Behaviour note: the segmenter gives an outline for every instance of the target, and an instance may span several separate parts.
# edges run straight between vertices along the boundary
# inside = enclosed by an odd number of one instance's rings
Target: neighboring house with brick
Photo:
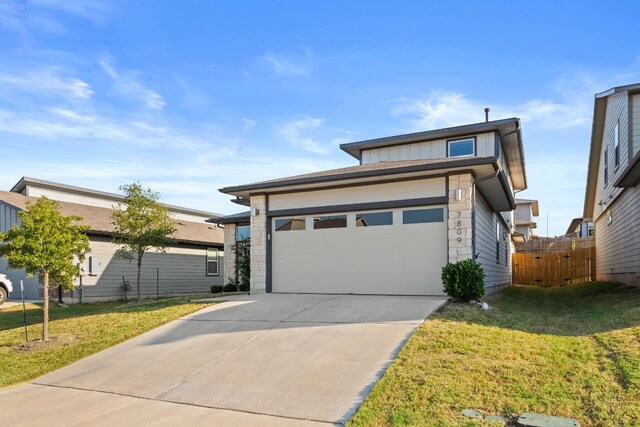
[[[122,195],[103,192],[24,177],[8,192],[0,190],[0,231],[5,231],[18,222],[18,211],[26,209],[28,203],[34,203],[42,196],[58,201],[62,215],[77,215],[83,217],[82,224],[89,227],[90,250],[83,265],[84,273],[82,281],[76,280],[76,287],[82,285],[82,298],[86,301],[124,298],[123,280],[130,282],[135,292],[136,263],[115,258],[115,253],[119,246],[112,243],[113,229],[110,218],[114,207],[125,199]],[[168,247],[164,254],[150,250],[143,258],[141,282],[142,297],[188,294],[209,293],[211,285],[222,284],[224,231],[216,224],[208,222],[216,214],[174,206],[167,205],[176,223],[176,242]],[[42,288],[37,277],[29,278],[24,271],[8,270],[6,260],[0,258],[0,272],[7,274],[15,285],[12,297],[20,298],[19,281],[23,280],[25,284],[25,297],[29,299],[42,298]],[[80,296],[80,289],[76,288],[70,295],[65,296],[65,301],[76,302]]]
[[[597,280],[613,280],[629,284],[640,285],[640,83],[610,89],[595,96],[594,112],[584,210],[583,221],[592,221],[595,225]]]
[[[535,234],[533,230],[537,229],[537,224],[534,218],[539,216],[539,205],[537,200],[525,199],[516,199],[515,222],[515,231],[523,236],[524,240],[527,241]]]
[[[446,263],[472,258],[484,267],[488,292],[511,283],[511,259],[515,204],[514,191],[527,189],[520,119],[513,118],[343,144],[340,148],[360,162],[355,166],[224,188],[219,191],[235,197],[234,202],[251,208],[248,212],[216,219],[225,225],[225,247],[230,248],[239,238],[251,237],[251,292],[280,292],[424,295],[442,295],[441,270]],[[230,262],[225,270],[226,280],[236,276]]]

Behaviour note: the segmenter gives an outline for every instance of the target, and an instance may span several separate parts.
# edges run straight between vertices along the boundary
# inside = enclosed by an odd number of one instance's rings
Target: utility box
[[[94,276],[98,275],[99,271],[99,258],[94,256],[90,256],[89,259],[89,269],[88,273],[90,276]]]

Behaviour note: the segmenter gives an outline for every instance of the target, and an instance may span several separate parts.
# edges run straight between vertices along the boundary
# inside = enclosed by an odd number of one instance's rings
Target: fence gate
[[[560,286],[587,282],[595,279],[595,243],[592,238],[569,239],[559,238],[561,239],[551,239],[531,240],[525,243],[516,245],[516,250],[512,256],[513,284],[536,286]]]

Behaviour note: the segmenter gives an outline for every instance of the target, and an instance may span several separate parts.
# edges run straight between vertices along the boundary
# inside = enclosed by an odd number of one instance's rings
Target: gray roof
[[[111,217],[113,209],[60,201],[55,200],[59,207],[59,212],[66,216],[82,216],[81,224],[89,227],[89,234],[108,236],[113,236],[115,229]],[[223,230],[215,225],[210,223],[175,220],[176,229],[175,238],[179,243],[189,243],[201,245],[221,245],[224,241]],[[35,204],[39,198],[26,196],[15,192],[0,191],[0,203],[4,203],[21,210],[26,210],[29,204]]]
[[[218,217],[210,219],[208,222],[222,224],[245,222],[250,221],[250,211],[242,212],[225,216]]]
[[[231,194],[249,191],[272,189],[292,185],[325,183],[357,178],[361,178],[403,173],[438,170],[460,167],[496,163],[497,157],[465,157],[462,158],[426,159],[410,160],[386,161],[366,164],[288,177],[243,185],[226,187],[219,190],[224,193]]]
[[[113,193],[73,186],[26,176],[20,179],[13,187],[10,191],[20,193],[29,185],[55,190],[60,190],[67,192],[81,195],[92,196],[113,201],[120,202],[124,201],[124,195]],[[162,204],[172,211],[177,212],[202,216],[216,217],[220,214],[209,212],[177,206],[166,204]]]
[[[340,148],[357,159],[361,159],[361,150],[398,145],[422,141],[440,139],[467,135],[482,132],[487,132],[498,129],[506,125],[511,125],[520,120],[516,118],[505,119],[464,125],[452,127],[412,133],[386,137],[341,144]]]

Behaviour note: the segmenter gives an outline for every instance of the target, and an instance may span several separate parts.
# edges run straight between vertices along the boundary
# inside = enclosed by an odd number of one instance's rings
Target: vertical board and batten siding
[[[0,232],[4,232],[9,230],[13,224],[18,224],[18,210],[14,207],[4,203],[0,202]]]
[[[437,139],[439,140],[425,141],[393,146],[376,148],[362,151],[361,159],[363,164],[373,163],[381,161],[410,160],[447,158],[447,139]],[[477,141],[477,156],[495,156],[495,136],[494,132],[489,132],[476,135]],[[466,137],[454,138],[457,139],[463,139]]]
[[[640,151],[640,94],[632,94],[631,109],[631,118],[632,122],[631,124],[632,146],[632,157]]]
[[[159,267],[159,295],[209,293],[212,285],[223,285],[223,249],[219,250],[218,276],[206,276],[206,247],[193,245],[180,245],[167,248],[167,252],[163,254],[152,251],[147,252],[143,257],[141,283],[142,297],[151,297],[156,296],[156,272]],[[88,256],[96,256],[99,260],[99,270],[96,276],[83,276],[83,298],[88,300],[93,299],[103,299],[124,298],[124,292],[122,287],[123,275],[132,285],[131,295],[135,293],[135,288],[137,269],[135,261],[130,262],[118,259],[114,255],[117,248],[108,237],[90,236],[91,253],[89,253],[85,262],[85,272],[88,273]]]
[[[628,96],[626,92],[612,95],[608,98],[607,103],[605,121],[602,138],[602,142],[599,171],[596,190],[594,212],[594,219],[597,219],[609,206],[611,200],[617,196],[622,190],[613,186],[613,183],[628,164],[628,141],[628,120],[629,116],[628,111]],[[619,123],[620,163],[617,169],[615,166],[614,143],[615,124]],[[608,147],[608,182],[605,186],[604,179],[604,173],[605,151]],[[600,201],[604,202],[602,206],[598,205]]]
[[[349,204],[423,198],[445,196],[446,192],[445,188],[446,182],[444,177],[436,178],[404,181],[382,184],[366,185],[336,189],[324,190],[271,195],[269,199],[269,210],[275,210]]]
[[[8,263],[4,258],[0,258],[0,273],[6,274],[12,282],[14,290],[10,298],[20,298],[20,280],[23,280],[25,289],[25,299],[35,299],[39,298],[38,292],[40,285],[37,277],[29,277],[24,270],[13,270],[8,268]],[[18,224],[18,209],[0,201],[0,232],[8,231],[14,224]]]
[[[496,263],[496,225],[499,220],[497,214],[492,211],[480,192],[476,192],[475,215],[475,231],[476,240],[475,251],[478,256],[476,260],[483,268],[485,275],[485,287],[490,288],[496,286],[511,284],[511,245],[508,231],[506,241],[502,240],[500,243],[500,262]],[[507,261],[505,265],[505,246],[507,250]]]

